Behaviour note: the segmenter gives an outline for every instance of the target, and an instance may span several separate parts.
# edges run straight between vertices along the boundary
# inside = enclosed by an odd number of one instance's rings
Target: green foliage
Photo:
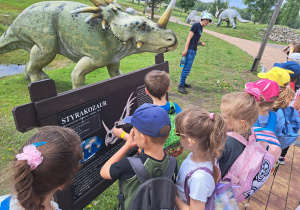
[[[261,24],[268,23],[269,19],[272,15],[273,10],[272,9],[272,8],[278,0],[243,0],[245,5],[249,6],[248,7],[248,11],[253,15],[252,21],[256,22],[257,19]]]
[[[211,7],[210,11],[214,16],[216,12],[216,11],[221,9],[227,9],[229,5],[229,1],[227,0],[214,0]]]
[[[212,4],[211,2],[205,3],[207,2],[196,1],[195,6],[194,4],[193,10],[202,11],[200,12],[207,10],[209,13],[210,11],[210,7],[211,9]]]
[[[277,23],[279,23],[283,25],[286,25],[292,28],[299,28],[300,26],[300,18],[299,14],[300,6],[300,1],[298,0],[286,0],[281,9],[279,14]]]
[[[196,2],[196,0],[179,0],[177,4],[180,8],[184,9],[184,12],[187,12],[190,8],[194,7],[194,6]]]

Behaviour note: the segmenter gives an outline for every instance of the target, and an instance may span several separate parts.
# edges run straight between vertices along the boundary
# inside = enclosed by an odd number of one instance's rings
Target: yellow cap
[[[294,72],[277,67],[272,68],[272,69],[265,73],[258,73],[257,77],[267,79],[277,82],[279,86],[284,87],[286,83],[290,82],[290,74],[293,74]]]

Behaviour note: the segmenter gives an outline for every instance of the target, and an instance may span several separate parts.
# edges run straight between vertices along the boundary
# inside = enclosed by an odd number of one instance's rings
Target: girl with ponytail
[[[177,115],[175,120],[176,130],[176,135],[180,135],[180,141],[183,148],[191,152],[183,162],[179,171],[176,183],[177,189],[176,205],[180,209],[184,209],[188,207],[191,209],[204,209],[209,197],[211,196],[220,178],[218,165],[216,165],[216,161],[220,156],[226,140],[226,125],[222,115],[211,113],[199,108],[193,108],[181,112]],[[192,171],[200,167],[205,167],[209,171],[199,170],[195,171],[187,181],[187,185],[190,191],[188,200],[185,194],[185,177]]]
[[[221,113],[225,120],[227,125],[228,131],[236,132],[242,136],[247,140],[251,134],[251,128],[258,118],[259,111],[259,107],[257,102],[260,101],[260,92],[258,88],[248,88],[243,92],[236,92],[224,95],[222,98],[221,109]],[[219,165],[221,170],[221,174],[222,178],[226,175],[228,171],[231,166],[244,150],[245,146],[235,138],[228,136],[226,142],[225,147],[219,160]]]
[[[82,158],[81,140],[77,134],[72,129],[55,126],[47,126],[39,129],[39,132],[30,138],[22,147],[16,157],[13,164],[13,174],[15,193],[14,195],[8,195],[0,196],[0,209],[21,210],[59,210],[58,205],[52,201],[52,197],[56,191],[61,190],[67,185],[71,183],[75,174],[80,168],[79,162]]]

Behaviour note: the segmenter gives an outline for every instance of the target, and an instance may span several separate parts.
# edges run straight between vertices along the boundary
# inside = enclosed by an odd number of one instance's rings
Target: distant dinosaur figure
[[[32,82],[49,78],[42,68],[54,60],[56,55],[60,54],[77,63],[71,75],[73,89],[85,85],[85,75],[99,68],[106,66],[111,77],[120,75],[120,60],[129,55],[147,52],[162,53],[175,50],[177,46],[177,39],[174,32],[166,27],[173,10],[175,6],[176,0],[172,0],[168,7],[157,23],[155,23],[142,16],[134,16],[123,12],[120,5],[115,1],[109,0],[105,0],[105,3],[98,0],[89,0],[96,6],[92,7],[82,3],[66,1],[47,1],[34,4],[25,9],[15,20],[7,30],[0,38],[0,55],[18,49],[25,49],[30,55],[30,61],[27,63],[25,71],[25,78],[29,78]]]
[[[217,10],[214,17],[219,18],[218,23],[215,25],[218,26],[220,25],[222,21],[226,21],[227,23],[228,28],[231,22],[232,26],[233,25],[232,29],[236,29],[236,20],[238,20],[242,23],[252,22],[247,20],[242,19],[238,12],[234,9],[222,9],[218,10],[218,8],[216,8]]]

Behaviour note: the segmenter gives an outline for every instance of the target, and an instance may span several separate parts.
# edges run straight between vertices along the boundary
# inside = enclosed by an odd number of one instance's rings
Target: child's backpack
[[[3,200],[0,204],[0,210],[9,210],[10,208],[10,203],[12,196],[8,196],[7,198]]]
[[[299,133],[300,124],[300,120],[298,112],[292,107],[289,106],[285,109],[278,109],[276,113],[277,115],[277,125],[275,130],[277,134],[279,142],[280,142],[282,149],[284,149],[291,145],[292,143],[296,141],[299,136],[298,131]]]
[[[275,112],[273,112],[269,111],[269,118],[267,123],[265,127],[266,128],[274,132],[275,132],[275,130],[277,122],[277,117]],[[254,124],[253,127],[261,127],[258,119]]]
[[[173,102],[169,102],[170,106],[170,108],[168,111],[169,116],[171,124],[171,130],[169,136],[164,145],[164,149],[165,153],[169,156],[177,157],[178,156],[183,153],[183,148],[180,143],[180,136],[177,136],[175,133],[175,121],[176,113],[175,106]]]
[[[215,189],[211,196],[208,199],[205,206],[205,210],[221,210],[226,209],[235,210],[239,209],[239,207],[236,199],[232,190],[233,185],[232,184],[231,180],[227,178],[218,182],[215,187]],[[185,178],[184,189],[185,196],[188,203],[190,206],[190,198],[189,193],[190,195],[190,190],[188,186],[188,181],[194,172],[198,170],[202,170],[213,176],[213,173],[209,168],[205,167],[199,167],[188,173]]]
[[[156,171],[161,171],[162,174],[162,168],[155,168],[151,176],[149,174],[139,157],[127,157],[140,183],[140,185],[137,190],[133,198],[130,206],[130,210],[152,210],[157,209],[174,210],[175,208],[176,187],[172,179],[177,163],[175,157],[169,157],[170,160],[169,165],[164,174],[159,177],[153,177]],[[118,197],[122,210],[124,210],[124,201]],[[122,183],[120,180],[120,194],[118,195],[122,195]]]
[[[275,131],[270,130],[267,128],[254,127],[254,131],[256,136],[256,141],[271,154],[273,155],[276,161],[278,160],[280,156],[282,151],[281,146],[275,133],[273,132]]]
[[[240,188],[233,188],[234,194],[237,200],[237,202],[241,202],[251,196],[260,189],[260,188],[267,180],[271,173],[272,167],[275,165],[276,161],[275,157],[271,154],[256,141],[255,131],[251,130],[251,134],[248,141],[244,137],[234,132],[228,132],[227,135],[234,138],[240,142],[245,145],[245,148],[229,169],[227,173],[223,178],[230,178],[233,184],[242,187]]]

